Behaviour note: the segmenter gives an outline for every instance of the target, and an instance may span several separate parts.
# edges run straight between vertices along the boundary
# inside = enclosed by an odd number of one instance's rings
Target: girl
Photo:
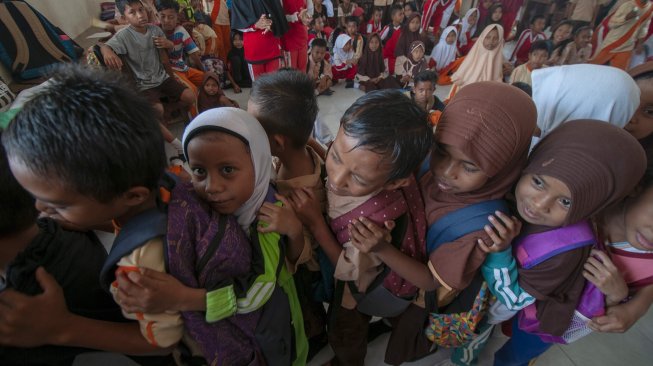
[[[429,256],[429,268],[439,288],[437,292],[439,314],[432,314],[433,321],[427,331],[431,340],[448,347],[453,346],[444,342],[447,336],[454,333],[435,320],[444,318],[445,314],[465,312],[471,309],[473,300],[482,286],[479,275],[479,270],[486,256],[478,244],[478,239],[485,243],[492,243],[489,228],[475,228],[457,238],[453,237],[438,245],[433,243],[446,228],[439,230],[434,226],[449,214],[481,203],[501,201],[517,180],[526,162],[530,138],[535,127],[536,115],[535,105],[525,93],[509,85],[495,82],[479,82],[462,89],[446,107],[438,124],[435,135],[436,143],[430,158],[430,168],[419,181],[421,193],[425,203],[428,225],[427,241]],[[451,360],[458,364],[472,363],[473,356],[464,360],[463,356],[474,354],[478,351],[472,347],[467,349],[457,348]],[[482,335],[478,334],[461,340],[456,346],[468,346],[472,340]],[[486,334],[481,327],[480,333]]]
[[[430,56],[429,67],[436,70],[439,75],[446,76],[449,71],[450,67],[456,58],[457,54],[456,40],[458,37],[457,27],[453,26],[449,26],[442,32],[438,44],[434,47]]]
[[[227,75],[233,87],[235,93],[240,93],[242,88],[250,88],[252,83],[247,63],[245,60],[245,53],[243,45],[243,34],[237,31],[233,31],[231,37],[231,48],[228,54],[228,62]]]
[[[413,13],[417,13],[417,7],[415,3],[415,2],[410,1],[412,2],[406,2],[404,5],[404,15],[406,19],[410,17]]]
[[[239,108],[238,103],[226,97],[220,86],[218,75],[211,72],[206,72],[204,76],[204,80],[199,92],[198,99],[198,109],[200,113],[212,108],[225,107],[234,107]]]
[[[394,56],[398,58],[398,57],[403,56],[408,57],[410,48],[412,43],[416,41],[420,40],[420,19],[421,17],[419,13],[415,13],[410,16],[402,27],[401,33],[394,50]]]
[[[451,0],[425,0],[423,6],[423,14],[424,16],[421,23],[422,28],[425,32],[429,32],[429,28],[433,27],[433,33],[437,39],[441,31],[447,26],[456,6],[457,1]]]
[[[627,73],[635,80],[636,84],[640,90],[640,100],[639,105],[635,113],[625,127],[625,129],[640,141],[647,154],[647,159],[649,162],[653,161],[653,116],[651,112],[653,109],[653,62],[648,62],[632,69]]]
[[[369,36],[367,46],[358,65],[358,71],[356,76],[356,80],[360,85],[360,90],[367,92],[375,90],[391,88],[399,88],[400,86],[394,78],[388,76],[387,66],[383,58],[383,54],[380,36],[374,33]]]
[[[462,20],[456,23],[461,25],[458,41],[458,48],[460,55],[466,55],[470,50],[474,43],[472,40],[472,36],[476,33],[479,16],[479,12],[478,8],[470,8],[467,12]]]
[[[454,86],[451,90],[449,98],[453,97],[459,88],[461,88],[469,84],[481,81],[503,81],[503,66],[504,62],[503,53],[503,30],[500,24],[491,24],[485,28],[472,48],[458,69],[451,77]]]
[[[340,5],[338,8],[337,16],[339,25],[344,28],[347,26],[345,21],[348,16],[353,16],[354,10],[358,7],[356,3],[354,3],[350,0],[341,0]]]
[[[281,50],[280,38],[288,31],[288,25],[280,0],[240,0],[232,3],[232,11],[231,28],[243,31],[244,56],[249,68],[252,82],[262,74],[276,71],[280,68]]]
[[[502,26],[501,30],[502,32],[501,38],[505,38],[504,31],[502,24],[503,10],[503,6],[499,3],[494,3],[488,10],[488,16],[486,17],[484,22],[479,25],[481,26],[477,28],[477,32],[474,36],[474,38],[479,38],[484,30],[490,25],[496,24]]]
[[[566,46],[562,47],[563,50],[557,62],[558,65],[566,65],[587,63],[592,53],[592,48],[591,41],[593,30],[589,27],[579,27],[574,33],[573,41],[571,40],[566,41]]]
[[[340,34],[336,40],[334,47],[332,68],[333,78],[335,82],[342,79],[346,79],[346,88],[352,88],[354,85],[353,79],[356,77],[357,67],[353,62],[354,58],[354,52],[352,49],[352,44],[351,37],[346,34]]]
[[[556,65],[563,49],[564,41],[570,38],[573,28],[573,23],[570,21],[562,21],[552,29],[552,33],[551,37],[547,42],[549,43],[551,51],[551,55],[548,61],[547,60],[547,65]]]
[[[550,347],[550,342],[567,343],[585,335],[582,328],[585,324],[576,313],[578,304],[587,305],[586,282],[583,276],[583,268],[593,246],[597,242],[591,226],[587,220],[622,198],[632,190],[643,174],[646,167],[645,153],[635,139],[621,128],[591,120],[570,121],[554,131],[535,148],[530,157],[529,163],[515,189],[517,211],[526,224],[521,236],[513,243],[515,256],[520,268],[518,282],[514,281],[516,276],[515,263],[509,250],[489,255],[482,270],[490,288],[505,307],[512,311],[519,310],[518,321],[514,322],[512,338],[495,354],[495,365],[524,365]],[[505,273],[506,268],[513,271],[508,282],[496,275],[497,271]],[[602,304],[591,303],[596,306],[602,311]],[[598,180],[604,184],[595,185]]]
[[[400,83],[402,88],[412,87],[414,84],[414,78],[418,73],[427,69],[428,67],[426,60],[424,56],[425,52],[425,47],[423,42],[419,41],[414,41],[410,46],[410,51],[407,56],[402,56],[397,58],[395,68],[395,74]]]

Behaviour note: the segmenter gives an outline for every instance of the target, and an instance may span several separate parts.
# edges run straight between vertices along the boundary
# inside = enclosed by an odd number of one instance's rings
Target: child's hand
[[[629,302],[608,307],[605,315],[593,318],[588,324],[589,328],[597,332],[616,333],[623,333],[630,329],[641,317],[630,300]]]
[[[229,99],[231,106],[236,108],[240,108],[240,107],[239,103],[235,100],[231,99]]]
[[[62,289],[55,279],[40,266],[36,272],[36,278],[43,291],[40,295],[28,296],[11,289],[0,292],[0,344],[5,346],[22,347],[35,347],[48,344],[60,344],[59,335],[67,328],[71,314],[67,308]]]
[[[238,94],[242,92],[242,90],[238,85],[234,84],[233,87],[234,93]]]
[[[370,220],[364,217],[360,217],[359,219],[354,219],[350,225],[348,226],[351,242],[357,249],[364,253],[378,252],[391,245],[391,232],[395,225],[394,221],[385,221],[383,229]]]
[[[510,246],[512,241],[518,236],[521,230],[522,224],[520,220],[513,216],[509,217],[500,211],[496,211],[495,214],[497,217],[491,215],[488,219],[489,219],[493,226],[485,225],[484,229],[492,241],[490,245],[486,244],[483,239],[478,239],[477,242],[482,251],[489,253],[497,253],[505,250]]]
[[[300,189],[295,189],[288,197],[298,219],[306,226],[312,230],[317,224],[319,222],[324,220],[321,210],[319,202],[313,190],[309,188],[302,188]]]
[[[182,303],[185,297],[183,296],[189,289],[170,274],[142,268],[140,271],[132,271],[128,273],[121,272],[117,274],[118,287],[117,299],[119,304],[124,311],[128,313],[143,313],[158,314],[167,311],[177,311],[186,309],[188,306]]]
[[[290,238],[299,238],[302,234],[302,224],[295,214],[291,204],[285,197],[275,193],[275,198],[282,202],[283,206],[279,206],[268,202],[264,203],[259,211],[258,219],[268,224],[267,226],[259,225],[256,229],[262,233],[277,232]]]
[[[606,297],[606,306],[616,305],[628,296],[628,288],[625,281],[614,264],[604,252],[597,250],[592,250],[591,254],[584,266],[583,276],[587,280],[595,285]]]
[[[119,70],[122,68],[122,61],[118,55],[108,46],[105,45],[100,48],[101,49],[101,53],[103,57],[105,65],[110,69]]]
[[[167,37],[160,36],[158,37],[153,37],[154,41],[154,45],[158,48],[162,48],[169,49],[174,47],[174,43],[166,38]]]
[[[410,81],[411,77],[411,76],[407,74],[402,76],[401,81],[403,84],[407,84]]]

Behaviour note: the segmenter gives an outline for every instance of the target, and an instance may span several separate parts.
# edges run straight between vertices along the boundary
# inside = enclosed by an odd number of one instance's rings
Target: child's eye
[[[352,177],[356,182],[356,183],[361,186],[365,186],[368,184],[362,180],[358,176],[354,175],[352,175]]]
[[[227,166],[222,168],[222,173],[228,175],[228,174],[232,174],[235,170],[235,168],[230,166]]]
[[[653,117],[653,107],[648,107],[644,109],[644,114],[645,114],[649,117]]]
[[[191,168],[192,174],[198,177],[202,177],[206,175],[206,171],[202,168]]]
[[[471,173],[475,173],[479,171],[480,170],[476,167],[468,164],[463,164],[463,168],[465,172]]]
[[[572,203],[572,201],[570,199],[566,198],[560,198],[559,201],[562,206],[566,209],[569,209]]]
[[[532,182],[534,186],[541,189],[542,187],[543,189],[543,181],[539,178],[537,176],[533,176],[532,178]]]

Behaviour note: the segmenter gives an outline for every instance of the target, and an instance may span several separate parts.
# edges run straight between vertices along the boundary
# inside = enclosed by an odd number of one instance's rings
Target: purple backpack
[[[513,252],[516,260],[522,268],[529,269],[559,254],[582,247],[597,244],[597,240],[589,222],[583,221],[576,224],[553,230],[525,236],[516,242]],[[535,302],[524,309],[518,314],[519,328],[529,333],[537,335],[545,342],[567,344],[583,337],[591,332],[587,324],[593,317],[603,315],[605,302],[604,296],[597,287],[590,282],[586,282],[570,324],[568,328],[562,336],[554,336],[540,331],[539,322],[536,316],[536,307]]]

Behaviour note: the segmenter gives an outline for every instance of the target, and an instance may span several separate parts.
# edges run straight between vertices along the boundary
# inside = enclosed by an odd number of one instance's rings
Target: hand
[[[370,220],[364,217],[360,217],[359,219],[354,219],[348,227],[351,243],[362,252],[365,253],[379,252],[391,245],[391,232],[395,225],[394,221],[385,221],[383,229]]]
[[[240,88],[238,85],[234,84],[233,87],[234,93],[238,94],[242,92],[241,86]]]
[[[117,273],[118,286],[117,299],[122,309],[127,313],[148,313],[155,314],[162,313],[166,311],[177,311],[186,310],[189,306],[183,302],[187,297],[182,295],[187,294],[191,289],[185,286],[174,277],[166,273],[156,271],[149,269],[141,268],[140,271],[132,271],[128,273],[122,272]]]
[[[120,70],[122,67],[122,61],[120,57],[108,46],[105,45],[100,48],[103,59],[105,64],[109,69]]]
[[[625,303],[608,307],[605,315],[593,318],[588,324],[591,329],[598,332],[613,333],[624,333],[632,327],[643,314],[640,315],[630,302]]]
[[[411,75],[403,75],[401,79],[401,81],[404,85],[405,84],[409,82],[411,77],[409,76]]]
[[[312,230],[320,221],[324,221],[319,201],[314,191],[309,188],[294,189],[288,197],[298,219],[306,226]]]
[[[271,31],[272,21],[273,20],[268,19],[266,15],[264,13],[255,24],[255,28],[261,30],[263,30],[263,34],[268,33],[266,32]]]
[[[167,37],[160,36],[158,37],[153,37],[154,41],[154,45],[158,48],[163,48],[167,49],[172,48],[174,47],[174,43],[166,38]]]
[[[231,105],[236,108],[240,108],[240,107],[239,103],[235,100],[231,99],[229,99]]]
[[[606,303],[608,306],[617,304],[628,296],[628,288],[625,281],[615,266],[606,253],[598,250],[592,250],[591,254],[584,266],[583,276],[590,282],[594,284],[600,291],[606,295]]]
[[[299,13],[298,16],[298,20],[302,22],[305,26],[308,26],[310,24],[311,18],[308,14],[308,13],[307,9],[302,8]]]
[[[24,347],[35,347],[48,344],[61,344],[59,337],[66,328],[72,315],[67,308],[62,289],[53,277],[46,272],[44,268],[40,267],[35,271],[36,278],[44,293],[34,296],[25,295],[10,289],[0,292],[0,344],[5,346]]]
[[[482,251],[486,253],[495,253],[504,251],[510,246],[512,241],[518,236],[521,230],[522,224],[520,220],[513,216],[509,217],[500,211],[496,211],[495,214],[497,217],[491,215],[488,218],[492,225],[485,225],[484,229],[492,241],[492,244],[488,245],[485,243],[483,239],[478,239],[477,242]]]
[[[259,211],[258,219],[268,224],[267,226],[259,225],[256,229],[262,233],[277,232],[280,234],[285,235],[291,238],[298,238],[302,235],[303,227],[301,221],[297,218],[290,202],[285,197],[275,193],[275,198],[282,202],[283,206],[279,206],[268,202],[264,203]]]
[[[503,65],[503,74],[506,75],[510,75],[512,72],[514,68],[514,64],[513,66],[510,62],[504,62]]]

